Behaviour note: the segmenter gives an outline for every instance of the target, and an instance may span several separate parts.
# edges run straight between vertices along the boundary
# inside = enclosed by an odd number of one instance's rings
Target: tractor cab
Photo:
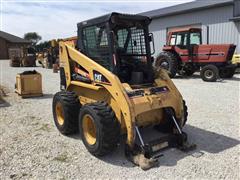
[[[172,46],[177,46],[183,49],[185,48],[185,49],[191,46],[203,44],[202,43],[201,29],[197,28],[183,28],[185,29],[180,29],[173,31],[169,32],[167,45]]]
[[[122,83],[137,84],[147,84],[153,82],[153,74],[151,53],[150,46],[154,48],[152,34],[149,33],[148,26],[151,21],[148,17],[137,15],[130,15],[115,13],[111,13],[103,16],[79,23],[78,26],[78,38],[78,47],[79,51],[89,57],[96,62],[110,71],[117,75]]]
[[[179,29],[169,32],[168,37],[167,46],[175,46],[181,50],[185,50],[186,51],[185,54],[188,54],[188,60],[189,62],[193,61],[194,52],[194,48],[202,44],[202,40],[201,29],[199,28],[181,28],[183,29]]]

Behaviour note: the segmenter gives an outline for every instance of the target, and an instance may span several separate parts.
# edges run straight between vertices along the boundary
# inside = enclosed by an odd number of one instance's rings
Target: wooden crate
[[[36,74],[17,74],[16,79],[16,84],[15,91],[16,93],[24,98],[31,97],[42,96],[42,79],[41,74],[37,72]]]

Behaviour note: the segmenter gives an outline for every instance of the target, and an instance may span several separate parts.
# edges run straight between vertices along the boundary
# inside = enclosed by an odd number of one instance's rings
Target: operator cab
[[[198,45],[202,44],[201,29],[197,28],[184,28],[182,29],[178,29],[170,32],[169,35],[168,40],[168,44],[166,45],[173,46],[177,46],[182,49],[186,49],[186,48],[191,46]]]
[[[148,17],[137,15],[130,15],[115,13],[111,13],[103,16],[79,23],[78,26],[78,48],[81,52],[89,57],[96,62],[110,71],[117,75],[122,83],[137,84],[151,84],[153,81],[153,74],[151,52],[151,47],[154,49],[152,34],[149,35],[148,26],[151,21]]]
[[[181,29],[179,29],[169,32],[168,42],[167,45],[170,46],[176,46],[181,49],[185,49],[187,50],[189,55],[189,60],[187,61],[191,62],[193,61],[194,51],[194,47],[195,47],[202,44],[201,28],[183,28]]]

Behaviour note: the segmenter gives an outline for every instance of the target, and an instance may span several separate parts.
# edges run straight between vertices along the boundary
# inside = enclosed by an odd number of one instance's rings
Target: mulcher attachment
[[[166,109],[166,113],[170,113],[171,116],[175,126],[177,133],[170,134],[153,141],[147,142],[149,143],[144,143],[138,127],[136,125],[135,128],[136,132],[141,144],[140,145],[136,144],[135,144],[133,148],[131,148],[127,145],[126,144],[125,150],[125,154],[128,159],[135,164],[139,166],[144,170],[147,170],[158,165],[158,158],[164,155],[160,154],[161,150],[165,149],[169,147],[172,147],[180,149],[182,151],[187,152],[195,149],[197,145],[193,144],[189,144],[187,141],[187,135],[186,133],[182,131],[175,118],[173,111],[170,109]]]

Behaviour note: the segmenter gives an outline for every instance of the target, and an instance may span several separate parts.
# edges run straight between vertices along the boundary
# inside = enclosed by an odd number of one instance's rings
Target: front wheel
[[[210,82],[216,82],[219,76],[219,72],[218,68],[214,65],[207,65],[203,67],[200,72],[200,75],[203,81]]]
[[[120,134],[120,126],[115,116],[115,114],[111,108],[104,102],[95,102],[97,103],[92,103],[84,105],[81,109],[79,117],[79,121],[80,133],[84,144],[90,153],[96,156],[102,156],[109,153],[114,150],[119,142]]]
[[[52,108],[54,120],[55,124],[57,128],[62,134],[67,135],[75,133],[78,131],[78,117],[80,106],[79,100],[77,96],[74,92],[62,91],[56,93],[53,98]]]

